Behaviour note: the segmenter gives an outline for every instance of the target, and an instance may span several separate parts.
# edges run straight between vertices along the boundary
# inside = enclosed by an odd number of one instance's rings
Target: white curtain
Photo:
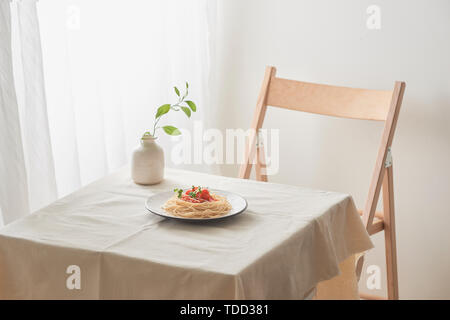
[[[183,89],[185,81],[189,82],[189,98],[197,103],[198,111],[189,119],[182,113],[169,114],[162,122],[190,130],[196,120],[206,128],[211,126],[213,82],[214,41],[216,4],[213,0],[41,0],[16,0],[11,3],[7,0],[0,0],[0,73],[1,77],[0,102],[0,177],[1,181],[0,202],[3,222],[8,223],[65,195],[127,163],[143,132],[151,128],[156,108],[162,104],[176,102],[173,85]],[[165,149],[167,166],[172,166],[170,154],[174,141],[160,131],[158,142]]]

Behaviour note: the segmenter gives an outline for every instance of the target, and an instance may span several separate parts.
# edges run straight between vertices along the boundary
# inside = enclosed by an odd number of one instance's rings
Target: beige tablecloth
[[[284,185],[228,178],[186,171],[167,170],[164,182],[154,186],[138,186],[131,181],[128,167],[119,171],[80,190],[25,218],[8,225],[0,230],[0,298],[117,299],[302,299],[321,281],[332,278],[339,274],[339,263],[354,254],[371,248],[372,244],[349,195]],[[188,223],[161,218],[146,211],[143,202],[151,194],[193,184],[237,192],[248,200],[248,208],[245,213],[230,219],[209,223]],[[80,271],[80,289],[69,289],[67,285],[71,265],[78,266]]]

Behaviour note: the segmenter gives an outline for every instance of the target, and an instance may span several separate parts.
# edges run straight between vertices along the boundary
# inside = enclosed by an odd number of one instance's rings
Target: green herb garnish
[[[183,189],[180,189],[176,188],[175,187],[174,192],[178,193],[178,198],[181,198],[183,191]]]

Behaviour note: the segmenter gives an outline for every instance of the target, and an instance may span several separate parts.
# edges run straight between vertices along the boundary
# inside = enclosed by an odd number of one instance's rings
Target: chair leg
[[[356,266],[355,269],[356,276],[357,278],[358,283],[361,277],[363,267],[364,263],[364,254],[362,254],[357,260]]]
[[[267,167],[266,168],[265,154],[264,147],[261,145],[257,147],[256,152],[256,164],[255,166],[256,180],[261,181],[267,182],[268,180],[266,173]]]
[[[384,225],[386,257],[387,287],[388,299],[393,300],[399,299],[398,280],[397,264],[396,243],[394,208],[393,179],[393,169],[392,165],[390,167],[386,168],[383,183],[383,196],[384,218]]]

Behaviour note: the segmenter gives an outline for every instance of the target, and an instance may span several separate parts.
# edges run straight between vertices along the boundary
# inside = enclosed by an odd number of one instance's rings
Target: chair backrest
[[[267,96],[267,105],[294,110],[325,115],[348,118],[385,121],[388,115],[392,91],[373,90],[343,87],[311,83],[272,77],[269,86]]]
[[[248,180],[253,161],[256,154],[256,176],[258,180],[268,181],[266,176],[260,172],[264,165],[261,161],[262,152],[256,147],[258,130],[262,127],[267,107],[270,106],[331,116],[357,119],[383,121],[385,125],[369,192],[363,213],[364,221],[368,230],[372,225],[386,167],[385,163],[389,154],[406,83],[396,81],[393,90],[375,90],[352,88],[304,82],[279,78],[275,77],[276,71],[275,67],[267,66],[261,90],[258,99],[251,127],[253,129],[250,135],[245,157],[238,176]]]

